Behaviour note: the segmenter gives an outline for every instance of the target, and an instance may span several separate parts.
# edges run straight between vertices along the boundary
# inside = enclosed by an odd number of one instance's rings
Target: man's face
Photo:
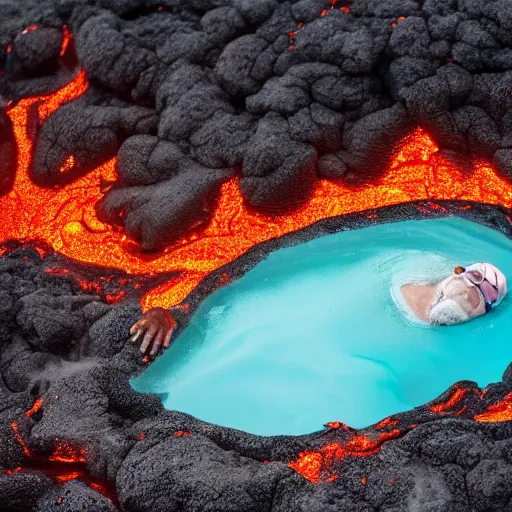
[[[455,302],[468,316],[468,320],[486,314],[485,302],[482,295],[479,291],[476,285],[464,276],[455,274],[445,279],[437,286],[440,293],[437,297],[436,303],[449,299]]]
[[[428,315],[428,322],[437,325],[451,325],[464,322],[483,315],[502,301],[507,292],[506,278],[501,271],[491,264],[487,263],[475,263],[466,268],[460,267],[455,268],[455,273],[442,281],[436,287],[436,291]]]
[[[454,274],[440,282],[436,287],[436,291],[427,317],[428,322],[434,325],[453,325],[463,323],[486,313],[485,302],[481,294],[475,285],[470,282],[466,277]]]

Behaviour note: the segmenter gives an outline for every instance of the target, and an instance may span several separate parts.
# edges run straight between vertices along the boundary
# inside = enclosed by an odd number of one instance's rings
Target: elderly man
[[[456,267],[454,273],[436,284],[407,284],[401,287],[401,291],[404,303],[416,319],[434,325],[453,325],[465,322],[490,312],[502,301],[507,292],[507,286],[506,279],[502,272],[490,263],[476,263],[466,267]],[[176,324],[168,311],[162,308],[153,308],[142,316],[131,328],[132,342],[141,342],[140,351],[155,356],[162,347],[167,348],[170,344]]]
[[[404,301],[416,318],[434,325],[453,325],[465,322],[488,313],[502,301],[507,292],[507,286],[506,279],[500,270],[490,263],[476,263],[466,268],[462,267],[456,267],[453,274],[435,285],[409,284],[402,286],[401,290]]]

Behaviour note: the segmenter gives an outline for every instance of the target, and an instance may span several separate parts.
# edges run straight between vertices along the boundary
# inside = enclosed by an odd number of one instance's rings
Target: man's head
[[[507,293],[507,286],[506,279],[502,272],[490,263],[476,263],[466,267],[456,267],[453,274],[439,283],[436,288],[436,292],[433,299],[428,316],[428,322],[437,325],[451,325],[464,322],[489,312],[501,302]]]

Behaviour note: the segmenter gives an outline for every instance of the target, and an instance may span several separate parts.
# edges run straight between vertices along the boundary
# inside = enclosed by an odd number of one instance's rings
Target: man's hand
[[[153,357],[157,355],[162,345],[165,349],[169,347],[172,335],[176,327],[176,323],[168,311],[160,307],[156,307],[146,312],[142,316],[130,329],[131,338],[132,342],[136,342],[142,339],[140,349],[141,353],[146,354],[149,350],[149,355]]]

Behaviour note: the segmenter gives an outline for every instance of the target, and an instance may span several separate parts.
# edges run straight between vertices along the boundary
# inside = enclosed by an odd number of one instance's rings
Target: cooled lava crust
[[[29,168],[30,181],[41,187],[64,187],[116,157],[117,181],[105,184],[97,210],[100,220],[116,226],[145,250],[158,250],[207,225],[223,185],[235,179],[245,203],[263,215],[288,214],[307,201],[318,179],[332,180],[355,186],[371,183],[387,168],[395,142],[418,128],[426,131],[445,161],[455,162],[470,179],[474,159],[485,160],[502,180],[496,195],[486,189],[481,201],[512,204],[509,189],[512,176],[512,6],[509,0],[353,0],[160,0],[3,0],[0,15],[0,197],[12,192],[21,164]],[[158,398],[134,392],[127,381],[147,366],[126,334],[141,312],[140,291],[160,283],[158,276],[133,275],[71,260],[46,243],[3,241],[0,256],[0,511],[194,511],[293,512],[507,511],[512,509],[512,369],[506,370],[502,381],[483,390],[469,382],[457,383],[434,402],[357,432],[336,418],[314,434],[297,437],[261,437],[204,423],[181,412],[164,411]],[[458,215],[489,225],[512,237],[509,210],[467,202],[430,200],[331,217],[302,230],[255,245],[238,259],[211,272],[173,311],[182,330],[200,301],[228,281],[240,277],[270,251],[328,233],[406,219]],[[88,84],[75,98],[48,115],[31,106],[21,131],[11,117],[20,101],[59,90],[85,72]],[[26,155],[31,146],[15,141],[33,140],[33,155]],[[179,271],[164,278],[181,279]]]

